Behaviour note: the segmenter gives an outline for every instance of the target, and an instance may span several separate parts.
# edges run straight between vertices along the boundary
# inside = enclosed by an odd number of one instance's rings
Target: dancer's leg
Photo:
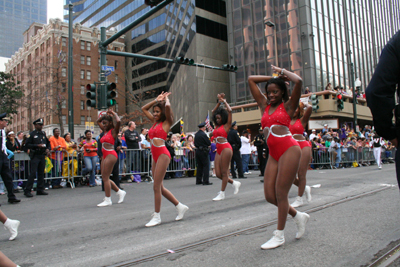
[[[226,148],[221,152],[220,159],[220,168],[221,178],[222,180],[221,191],[225,191],[226,187],[228,182],[232,184],[233,182],[233,180],[229,178],[229,173],[228,175],[229,169],[229,165],[233,154],[231,149],[227,148]]]
[[[298,179],[296,179],[294,184],[298,186],[298,196],[303,196],[306,184],[306,175],[311,157],[311,148],[309,147],[304,147],[301,151],[301,155],[298,172]]]
[[[115,184],[115,183],[110,181],[110,175],[113,169],[115,162],[116,164],[117,158],[113,155],[108,155],[103,161],[101,166],[102,168],[102,179],[104,184],[104,188],[106,197],[110,197],[111,195],[111,189],[112,187],[114,191],[118,191],[118,189]]]
[[[155,212],[158,213],[160,212],[161,204],[161,198],[162,194],[165,197],[175,205],[178,205],[179,201],[177,201],[175,197],[167,189],[163,188],[163,179],[165,175],[167,168],[169,164],[170,160],[168,156],[164,154],[163,154],[159,156],[157,163],[154,164],[154,160],[153,163],[153,168],[152,166],[154,183],[153,186],[154,195],[155,207]]]

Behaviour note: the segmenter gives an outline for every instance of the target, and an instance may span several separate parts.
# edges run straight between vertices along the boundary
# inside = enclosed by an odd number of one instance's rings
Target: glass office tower
[[[227,13],[229,38],[229,53],[239,68],[236,77],[231,77],[231,94],[232,102],[240,102],[252,100],[247,83],[247,76],[255,74],[271,74],[271,65],[277,65],[295,72],[303,78],[304,87],[308,87],[313,91],[323,90],[328,83],[350,89],[351,84],[350,63],[354,66],[354,79],[358,78],[362,81],[361,91],[365,90],[376,66],[382,48],[392,35],[400,29],[400,0],[247,0],[233,0],[227,2]]]
[[[2,37],[0,40],[0,57],[11,57],[23,45],[24,41],[23,33],[26,31],[33,22],[43,23],[47,23],[47,0],[0,0],[0,36]]]

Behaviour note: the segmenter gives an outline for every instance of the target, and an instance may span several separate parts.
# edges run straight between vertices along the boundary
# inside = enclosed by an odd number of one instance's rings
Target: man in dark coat
[[[264,172],[266,163],[266,158],[263,157],[263,153],[264,145],[266,142],[262,129],[261,127],[259,130],[259,134],[255,137],[255,141],[254,144],[257,148],[257,151],[259,163],[260,175],[258,176],[264,176]]]
[[[400,84],[400,31],[398,31],[389,41],[385,46],[380,56],[379,61],[371,80],[366,90],[366,95],[367,103],[372,112],[375,130],[379,135],[389,141],[397,148],[398,146],[398,139],[400,136],[400,105],[395,106],[396,101],[395,97],[396,89]],[[398,184],[400,188],[400,154],[399,149],[397,149],[395,159]],[[395,115],[396,125],[393,125],[392,121],[394,108],[395,110]]]
[[[48,195],[48,193],[44,191],[45,189],[44,182],[45,160],[46,155],[48,156],[51,149],[50,143],[44,131],[42,131],[43,125],[43,119],[39,118],[32,123],[35,125],[35,130],[31,132],[29,137],[26,142],[25,147],[26,150],[30,149],[30,154],[31,160],[30,165],[31,169],[30,175],[28,181],[24,190],[24,195],[27,197],[33,197],[31,192],[36,174],[37,172],[37,195]]]
[[[194,142],[196,149],[195,155],[197,167],[196,180],[196,186],[201,184],[206,185],[213,185],[209,181],[209,151],[211,144],[210,140],[205,132],[206,130],[205,123],[198,124],[199,130],[195,135]]]
[[[232,147],[233,153],[231,161],[231,171],[232,177],[233,179],[237,178],[235,169],[234,168],[235,164],[234,164],[236,161],[236,166],[238,170],[238,172],[239,178],[244,179],[248,177],[244,177],[243,170],[242,160],[240,154],[241,140],[237,131],[237,127],[236,122],[235,120],[232,124],[232,127],[228,134],[228,138],[227,139],[229,143],[230,143]]]
[[[20,199],[17,199],[13,191],[13,179],[11,173],[9,158],[10,155],[7,154],[6,143],[6,134],[4,129],[5,129],[8,123],[7,113],[2,113],[4,114],[0,114],[0,145],[1,149],[0,156],[0,174],[3,180],[3,181],[8,193],[8,202],[11,203],[16,203],[20,202]]]

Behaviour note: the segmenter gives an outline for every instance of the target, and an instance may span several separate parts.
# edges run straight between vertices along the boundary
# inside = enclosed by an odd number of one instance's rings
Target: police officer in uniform
[[[257,148],[258,158],[259,162],[259,166],[260,172],[261,172],[259,176],[264,176],[264,172],[265,168],[266,160],[263,156],[264,143],[266,142],[262,129],[261,127],[259,130],[259,134],[255,137],[255,141],[254,144]]]
[[[236,121],[232,122],[232,127],[228,134],[227,141],[231,144],[233,152],[232,158],[231,161],[231,169],[232,177],[233,179],[237,178],[236,176],[236,172],[234,168],[234,164],[236,161],[236,166],[238,170],[238,172],[239,178],[244,179],[248,177],[244,177],[243,170],[242,160],[240,155],[241,141],[239,134],[237,131]]]
[[[195,135],[194,142],[196,149],[195,153],[197,168],[196,181],[196,185],[202,184],[205,185],[213,185],[209,181],[209,151],[211,144],[210,140],[205,132],[206,130],[205,123],[198,124],[199,130]]]
[[[24,191],[24,195],[27,197],[33,197],[31,192],[36,174],[37,172],[37,195],[47,195],[49,194],[43,190],[45,190],[44,183],[45,157],[47,155],[49,155],[51,148],[50,143],[44,131],[42,131],[43,125],[43,119],[39,118],[32,123],[35,125],[35,130],[31,132],[29,137],[26,142],[25,149],[30,149],[31,164],[30,162],[31,172],[27,184]]]
[[[8,194],[8,202],[11,203],[16,203],[20,202],[20,199],[17,199],[13,191],[13,179],[11,174],[9,158],[8,157],[6,146],[6,134],[4,129],[5,129],[8,123],[7,113],[3,113],[1,114],[0,115],[0,145],[1,149],[0,156],[0,174],[6,187]]]

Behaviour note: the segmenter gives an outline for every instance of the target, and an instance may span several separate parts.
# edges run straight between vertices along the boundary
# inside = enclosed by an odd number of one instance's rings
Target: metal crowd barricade
[[[175,151],[175,156],[171,158],[171,160],[167,170],[167,172],[174,175],[175,177],[179,178],[185,176],[189,176],[193,174],[196,169],[195,149],[191,150],[187,148],[181,147],[177,148],[175,148],[174,153]]]
[[[150,179],[152,183],[153,181],[151,173],[151,154],[150,150],[146,149],[125,149],[119,153],[120,161],[119,171],[120,175],[131,176],[133,181],[137,181],[141,180],[141,177]]]
[[[311,164],[313,168],[332,168],[331,164],[330,155],[327,148],[323,147],[324,148],[319,148],[315,149],[312,151],[312,155],[313,159]]]
[[[352,147],[342,147],[341,150],[342,154],[341,155],[341,162],[343,167],[351,167],[353,164],[353,162],[358,162],[357,153],[356,149],[355,149]]]

